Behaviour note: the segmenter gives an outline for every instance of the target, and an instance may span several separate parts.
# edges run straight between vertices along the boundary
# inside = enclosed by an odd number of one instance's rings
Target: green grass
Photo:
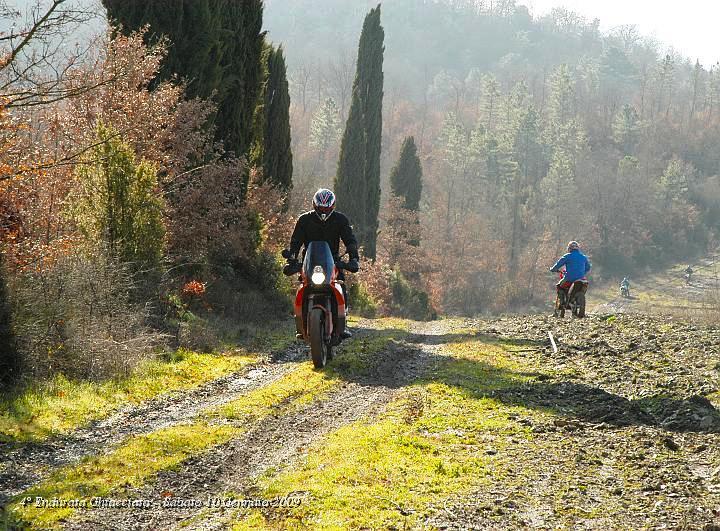
[[[98,383],[85,381],[72,381],[60,376],[49,382],[24,390],[20,395],[4,399],[0,403],[0,440],[19,443],[44,440],[51,436],[66,434],[90,422],[104,417],[124,405],[140,403],[167,392],[192,389],[204,383],[244,368],[257,361],[257,357],[246,353],[231,355],[200,354],[183,350],[176,353],[170,360],[162,359],[144,362],[128,377]]]
[[[210,416],[250,422],[274,413],[294,411],[309,403],[321,398],[347,378],[362,375],[372,368],[376,353],[388,347],[391,342],[401,339],[407,335],[407,322],[393,321],[378,329],[369,337],[358,337],[345,344],[335,359],[322,371],[315,370],[311,363],[304,363],[295,370],[273,383],[250,392],[231,402],[209,412]]]
[[[311,364],[305,363],[297,369],[272,384],[259,388],[233,401],[207,412],[210,417],[223,418],[236,421],[240,421],[245,424],[260,420],[274,413],[285,413],[295,410],[327,393],[338,381],[332,378],[326,373],[313,370]]]
[[[89,500],[94,497],[112,494],[121,497],[125,487],[142,485],[159,471],[174,467],[192,455],[198,454],[240,435],[247,426],[275,414],[286,414],[322,397],[342,382],[342,371],[351,370],[341,364],[339,369],[331,366],[324,371],[315,371],[309,362],[304,362],[291,372],[277,381],[255,390],[225,405],[204,411],[196,423],[167,428],[144,436],[131,437],[107,455],[89,458],[78,465],[61,468],[40,484],[18,495],[7,510],[11,521],[24,527],[43,529],[56,527],[75,512],[76,508],[42,509],[23,505],[22,501],[27,497],[57,498],[67,500],[80,498]],[[408,332],[397,328],[397,322],[393,326],[379,332],[375,337],[354,339],[344,347],[341,356],[355,370],[361,371],[363,364],[372,364],[373,354]],[[205,356],[186,353],[178,363],[189,362],[199,363]],[[159,367],[156,373],[159,378],[167,372],[167,367]],[[219,359],[234,360],[239,358],[214,357]],[[204,370],[193,364],[193,370]],[[214,423],[219,420],[225,424],[219,426]],[[357,362],[347,360],[353,358],[361,360]],[[149,376],[146,368],[143,376]],[[134,385],[143,380],[138,378]]]
[[[469,492],[504,476],[506,466],[500,456],[509,436],[522,440],[532,438],[528,429],[514,421],[518,416],[538,416],[544,413],[502,403],[488,396],[493,390],[533,380],[531,376],[513,373],[519,366],[506,356],[502,348],[474,341],[454,344],[447,351],[453,355],[442,358],[424,380],[402,390],[401,395],[380,418],[363,420],[341,428],[313,446],[306,461],[298,466],[278,473],[272,472],[259,481],[260,497],[271,498],[297,492],[307,492],[306,501],[299,507],[266,513],[256,510],[242,510],[237,513],[234,529],[289,528],[334,529],[357,528],[377,529],[422,527],[428,507],[452,496]]]
[[[24,500],[39,497],[49,500],[55,498],[62,500],[84,500],[89,503],[93,497],[105,496],[128,487],[140,486],[151,476],[160,470],[171,468],[191,456],[202,452],[216,445],[224,443],[239,433],[238,429],[227,426],[214,426],[202,423],[170,427],[147,435],[132,437],[112,453],[87,459],[78,465],[61,469],[45,481],[23,493],[8,509],[12,524],[31,529],[57,528],[60,522],[75,513],[76,508],[36,508],[33,503],[25,504]]]
[[[720,407],[720,391],[713,393],[707,395],[707,399],[716,407]]]

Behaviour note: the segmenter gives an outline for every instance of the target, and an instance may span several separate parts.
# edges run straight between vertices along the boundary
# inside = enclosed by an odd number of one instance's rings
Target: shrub
[[[426,292],[411,285],[405,277],[400,271],[391,272],[390,279],[390,284],[393,296],[392,305],[392,313],[397,316],[417,320],[429,320],[435,317],[435,313],[429,302],[429,297]]]
[[[17,339],[22,358],[23,370],[28,376],[47,377],[61,372],[69,377],[97,379],[127,373],[141,360],[149,356],[161,337],[144,326],[148,308],[131,304],[130,294],[136,289],[129,268],[100,251],[88,254],[62,258],[56,263],[31,271],[17,273],[12,279],[11,288]]]
[[[348,295],[350,312],[367,318],[374,318],[378,315],[379,309],[377,301],[372,296],[365,285],[359,282],[351,282],[348,286]]]
[[[165,231],[162,218],[164,204],[158,192],[157,170],[146,161],[137,161],[131,147],[120,139],[114,130],[99,124],[96,133],[99,144],[93,149],[85,164],[79,165],[76,173],[77,189],[71,197],[71,213],[81,233],[89,244],[94,245],[100,242],[108,246],[110,252],[118,256],[123,262],[135,264],[137,268],[157,267],[162,257]]]

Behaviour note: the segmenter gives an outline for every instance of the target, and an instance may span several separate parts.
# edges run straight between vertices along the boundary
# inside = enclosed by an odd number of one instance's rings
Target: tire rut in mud
[[[69,465],[79,461],[83,458],[105,452],[130,436],[142,435],[186,422],[194,418],[204,409],[224,404],[251,390],[273,382],[289,372],[295,362],[304,360],[305,354],[301,346],[295,345],[273,359],[265,359],[242,370],[209,382],[191,391],[161,396],[139,405],[125,408],[104,419],[99,420],[70,434],[39,443],[27,443],[15,449],[0,450],[0,506],[6,505],[12,497],[43,480],[60,467]]]
[[[230,492],[252,499],[258,477],[267,471],[286,467],[303,458],[311,445],[338,428],[364,418],[371,418],[381,413],[386,405],[396,397],[400,389],[418,379],[430,365],[432,354],[419,342],[423,336],[412,336],[405,342],[391,344],[378,353],[371,370],[361,375],[346,378],[329,394],[305,406],[301,410],[284,415],[269,416],[240,437],[186,461],[178,470],[161,472],[155,481],[126,493],[131,498],[154,500],[154,506],[151,510],[126,514],[99,510],[82,514],[66,525],[66,529],[170,529],[192,520],[192,529],[224,529],[230,514],[220,509],[182,509],[158,507],[164,496],[182,500],[198,500],[206,503],[208,497]]]

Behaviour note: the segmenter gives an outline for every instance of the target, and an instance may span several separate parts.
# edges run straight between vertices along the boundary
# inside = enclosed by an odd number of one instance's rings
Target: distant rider
[[[688,283],[691,281],[694,271],[691,265],[688,265],[684,272],[685,272],[685,278]]]
[[[628,278],[624,277],[620,285],[621,292],[623,292],[627,293],[628,298],[629,297],[630,291],[630,282]]]
[[[565,266],[565,274],[561,280],[557,283],[557,288],[561,290],[567,290],[573,283],[586,277],[592,267],[590,262],[586,256],[581,252],[579,243],[575,241],[571,241],[568,245],[566,254],[560,258],[550,271],[555,273],[560,272],[562,267]]]
[[[341,239],[349,255],[347,266],[348,271],[355,272],[359,271],[359,259],[358,244],[349,220],[343,213],[335,210],[336,202],[335,194],[330,189],[320,189],[314,195],[312,202],[313,210],[302,214],[298,219],[291,238],[289,265],[295,267],[299,265],[298,256],[302,247],[313,241],[326,241],[329,245],[334,258],[339,260]],[[341,336],[344,340],[353,335],[346,329]],[[338,276],[338,280],[345,281],[344,271],[340,270]],[[347,291],[343,282],[343,290],[346,302],[348,304]]]

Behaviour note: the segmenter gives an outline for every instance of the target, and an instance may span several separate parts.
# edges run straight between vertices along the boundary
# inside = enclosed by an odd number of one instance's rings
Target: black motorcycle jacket
[[[301,247],[313,241],[327,241],[334,256],[338,256],[341,238],[351,259],[359,260],[358,245],[348,218],[340,212],[335,211],[324,223],[313,210],[300,216],[297,222],[291,238],[290,251],[291,255],[297,257]]]

